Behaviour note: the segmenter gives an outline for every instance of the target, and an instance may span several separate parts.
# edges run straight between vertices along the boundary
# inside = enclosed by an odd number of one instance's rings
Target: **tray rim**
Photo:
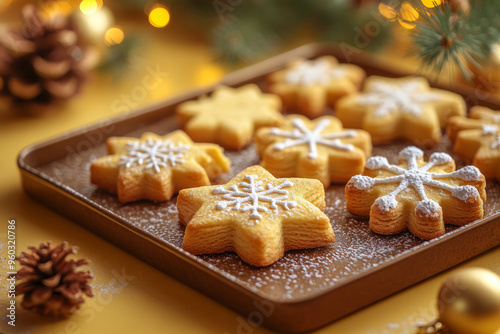
[[[222,271],[199,258],[180,250],[167,242],[150,238],[151,233],[143,231],[138,232],[139,228],[125,224],[123,219],[79,193],[50,177],[33,167],[26,161],[30,154],[70,138],[75,138],[89,132],[102,128],[104,124],[116,124],[136,118],[175,104],[181,101],[194,98],[200,95],[210,93],[220,85],[239,86],[250,80],[237,80],[241,76],[249,76],[253,81],[266,74],[255,74],[255,69],[266,68],[268,73],[273,71],[283,66],[283,59],[297,57],[309,57],[326,53],[332,48],[332,44],[308,44],[228,74],[219,81],[211,86],[191,89],[174,95],[163,100],[126,113],[104,118],[93,123],[81,126],[56,136],[25,147],[18,155],[17,162],[22,176],[28,176],[38,182],[45,183],[58,192],[72,199],[144,239],[167,251],[208,274],[218,280],[222,280],[233,288],[255,300],[260,299],[268,300],[277,305],[299,305],[321,298],[346,285],[352,283],[352,279],[344,278],[329,287],[310,295],[291,299],[274,299],[242,284],[236,276],[234,280],[229,279]],[[473,223],[447,233],[441,237],[428,241],[415,250],[410,249],[396,256],[377,266],[372,267],[356,275],[354,281],[364,279],[381,271],[386,270],[411,256],[425,252],[435,246],[442,245],[467,234],[472,231],[496,222],[500,216],[500,210],[487,218],[483,218]],[[413,75],[410,73],[400,73],[376,61],[375,67],[388,71],[398,76]],[[441,272],[446,269],[440,269],[411,284],[395,290],[399,291],[425,279]],[[484,100],[500,107],[500,99],[489,98]],[[467,258],[477,255],[500,244],[500,240],[496,244]],[[450,90],[457,91],[452,87],[445,87]],[[363,55],[360,59],[368,58]]]
[[[21,171],[25,175],[45,184],[50,188],[74,200],[80,204],[105,217],[109,220],[123,228],[171,253],[179,256],[184,260],[204,271],[210,274],[214,274],[224,280],[233,285],[258,297],[268,300],[278,304],[298,304],[310,301],[350,283],[349,279],[343,279],[337,283],[326,289],[316,293],[311,296],[287,300],[273,300],[255,291],[245,287],[228,278],[217,268],[193,255],[178,249],[165,241],[161,242],[150,237],[151,232],[141,232],[139,228],[125,224],[123,219],[103,207],[100,208],[107,210],[104,212],[100,211],[98,207],[79,193],[71,190],[71,188],[65,189],[63,185],[56,181],[52,181],[26,169]],[[378,271],[394,265],[395,263],[417,254],[427,251],[432,247],[448,242],[452,239],[460,237],[472,230],[478,229],[488,224],[495,222],[500,218],[500,211],[490,216],[448,232],[442,236],[434,239],[425,241],[415,250],[409,249],[379,265],[370,268],[354,276],[359,279],[364,278]],[[500,245],[500,241],[496,246]]]

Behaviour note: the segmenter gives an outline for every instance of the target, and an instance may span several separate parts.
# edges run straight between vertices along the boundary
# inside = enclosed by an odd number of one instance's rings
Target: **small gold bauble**
[[[458,271],[450,276],[442,285],[438,295],[438,300],[439,320],[454,334],[493,334],[500,328],[500,277],[493,272],[489,270],[481,268],[469,268]]]

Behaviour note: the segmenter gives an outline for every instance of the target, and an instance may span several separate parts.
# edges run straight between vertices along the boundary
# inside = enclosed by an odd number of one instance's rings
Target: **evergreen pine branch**
[[[229,19],[222,22],[215,28],[212,40],[213,50],[217,57],[227,63],[232,64],[251,61],[268,56],[276,51],[286,43],[293,42],[303,28],[318,35],[317,40],[324,41],[345,42],[353,45],[357,31],[353,28],[357,27],[362,30],[369,21],[373,20],[372,11],[378,12],[376,7],[367,7],[363,10],[355,9],[351,0],[298,0],[294,1],[280,0],[269,1],[253,0],[240,1],[238,6],[227,9],[226,14]],[[380,26],[380,32],[371,40],[367,50],[374,50],[388,40],[389,26]]]
[[[420,12],[422,19],[416,22],[416,27],[413,32],[412,39],[414,46],[410,53],[419,57],[424,65],[431,69],[438,76],[444,68],[451,64],[455,65],[466,79],[470,81],[471,75],[468,63],[478,67],[486,62],[491,51],[491,46],[500,40],[500,4],[491,4],[496,1],[475,2],[471,3],[471,10],[469,14],[460,11],[452,12],[448,3],[436,7],[432,9],[426,9],[421,2],[414,1],[414,5]]]

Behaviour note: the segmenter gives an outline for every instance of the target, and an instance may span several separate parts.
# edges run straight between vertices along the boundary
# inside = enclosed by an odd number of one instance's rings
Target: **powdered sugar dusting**
[[[383,196],[376,199],[374,203],[381,211],[386,212],[387,212],[397,207],[398,203],[398,201],[396,200],[394,195],[390,194]]]
[[[367,176],[360,175],[356,175],[351,178],[351,181],[355,188],[359,189],[360,190],[367,190],[371,188],[375,183],[373,179]]]
[[[232,186],[228,190],[222,186],[216,187],[213,191],[213,195],[222,195],[223,199],[217,203],[217,209],[223,210],[228,207],[232,210],[243,212],[251,211],[249,218],[255,220],[259,220],[263,218],[259,212],[266,212],[270,210],[266,207],[262,206],[260,202],[268,202],[270,208],[277,212],[280,205],[284,210],[289,210],[297,206],[297,203],[293,201],[287,201],[288,197],[288,191],[282,188],[293,188],[293,183],[288,179],[286,179],[276,186],[269,183],[266,190],[262,185],[263,181],[259,180],[257,175],[245,175],[245,181]],[[270,195],[280,195],[278,197]]]
[[[447,163],[452,161],[452,159],[450,155],[446,153],[440,152],[435,152],[433,153],[432,153],[429,159],[429,163],[431,163],[434,165],[443,165]]]
[[[382,117],[397,112],[408,114],[418,117],[422,116],[423,108],[423,104],[439,100],[440,94],[429,91],[421,85],[420,81],[414,80],[408,80],[399,84],[390,84],[380,80],[375,82],[369,91],[363,94],[357,95],[356,102],[361,105],[370,105],[375,107],[374,117]]]
[[[457,198],[465,202],[469,200],[470,199],[475,199],[480,196],[479,195],[478,191],[475,187],[468,185],[465,186],[457,187],[452,190],[452,195]]]
[[[327,61],[323,59],[319,59],[315,60],[306,60],[286,72],[285,81],[290,84],[309,86],[317,84],[328,84],[333,80],[345,78],[348,72],[343,67],[338,65],[334,67]]]
[[[346,151],[350,151],[354,150],[354,146],[351,144],[345,144],[339,139],[346,138],[352,138],[357,136],[356,132],[352,130],[333,132],[323,132],[329,125],[331,121],[324,119],[317,124],[314,129],[310,130],[301,119],[295,118],[292,122],[294,127],[293,131],[284,131],[278,128],[271,128],[269,133],[278,137],[287,138],[284,142],[281,142],[274,145],[274,150],[282,150],[287,148],[296,146],[307,145],[309,149],[308,158],[315,159],[318,157],[318,146],[324,146]]]
[[[388,160],[384,157],[380,156],[376,156],[374,157],[370,157],[366,162],[365,168],[372,170],[379,169],[386,166],[389,166]]]
[[[458,186],[436,180],[445,178],[452,179],[469,180],[474,177],[479,178],[478,172],[472,167],[454,172],[446,173],[432,173],[428,171],[433,167],[446,164],[452,161],[451,156],[446,153],[433,153],[430,157],[429,162],[418,168],[418,160],[422,158],[423,154],[422,150],[416,147],[410,146],[400,151],[399,156],[400,161],[406,161],[408,165],[407,169],[394,165],[389,165],[386,159],[375,157],[370,158],[368,164],[390,172],[396,175],[383,178],[373,178],[359,175],[352,178],[349,183],[359,190],[368,190],[377,184],[389,184],[394,183],[398,184],[396,189],[384,196],[377,199],[374,203],[382,211],[386,212],[395,208],[398,204],[396,197],[409,188],[413,188],[420,197],[421,208],[420,213],[426,213],[426,216],[435,215],[440,207],[436,202],[430,200],[427,196],[426,187],[438,188],[446,191],[455,197],[463,201],[479,197],[479,192],[474,186]],[[432,208],[436,210],[431,214],[426,211]]]
[[[176,144],[169,140],[163,140],[148,138],[144,143],[137,140],[128,142],[126,148],[126,154],[121,157],[119,165],[128,168],[135,165],[144,165],[144,168],[149,169],[154,169],[156,173],[160,173],[160,168],[168,166],[174,167],[178,164],[183,164],[184,162],[183,157],[185,152],[189,150],[190,146],[182,143]]]
[[[485,135],[493,135],[497,133],[498,129],[499,128],[495,125],[487,124],[483,124],[482,127],[482,134]]]
[[[468,165],[454,172],[450,173],[450,175],[451,175],[465,181],[476,181],[480,180],[482,174],[478,168],[474,166]]]
[[[332,245],[314,249],[287,252],[283,258],[271,266],[257,269],[242,262],[237,255],[230,253],[196,256],[185,253],[182,249],[184,227],[178,221],[175,197],[169,201],[161,203],[142,201],[122,205],[115,196],[100,190],[90,183],[89,163],[93,158],[107,155],[104,143],[94,149],[77,153],[36,169],[45,177],[60,185],[65,191],[89,201],[105,214],[112,214],[118,217],[125,226],[135,229],[141,234],[196,261],[202,266],[221,275],[244,289],[253,291],[270,300],[294,301],[326,292],[342,283],[352,279],[358,275],[374,270],[383,265],[397,260],[420,249],[428,249],[437,243],[464,228],[446,225],[447,233],[442,237],[429,241],[424,241],[406,232],[390,236],[379,235],[371,231],[368,225],[368,220],[351,215],[346,208],[344,185],[334,185],[326,190],[326,205],[325,212],[331,220],[336,240]],[[253,146],[238,152],[225,152],[232,162],[232,168],[230,172],[218,176],[212,183],[217,184],[224,184],[245,168],[259,163],[259,158]],[[500,184],[496,182],[488,182],[486,188],[488,199],[484,206],[485,219],[500,212]],[[125,135],[137,137],[146,131],[166,133],[176,128],[174,117],[167,117],[163,120],[140,128]],[[373,154],[387,156],[390,162],[394,164],[399,151],[407,145],[403,142],[397,142],[389,145],[375,145]],[[447,138],[443,138],[443,142],[433,149],[437,151],[448,151],[452,147]],[[453,156],[459,168],[465,165],[457,156]]]
[[[398,155],[400,160],[411,161],[420,159],[423,155],[423,151],[417,147],[413,146],[409,146],[400,151],[399,155]]]
[[[491,149],[495,149],[500,148],[500,137],[499,130],[497,125],[483,124],[482,127],[482,132],[483,136],[497,135],[496,136],[491,145]]]
[[[423,200],[418,203],[416,207],[416,212],[421,215],[425,217],[435,217],[433,218],[439,217],[440,213],[441,211],[442,213],[441,207],[438,203],[432,200]]]

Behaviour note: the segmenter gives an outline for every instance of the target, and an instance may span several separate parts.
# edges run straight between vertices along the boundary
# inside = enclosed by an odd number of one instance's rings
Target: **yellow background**
[[[0,236],[3,243],[6,238],[8,219],[16,219],[17,253],[42,241],[51,240],[55,243],[66,241],[81,248],[77,256],[92,259],[90,267],[95,277],[93,284],[95,297],[88,300],[75,315],[66,320],[44,319],[17,307],[16,329],[5,325],[5,306],[8,287],[5,280],[5,262],[2,263],[2,277],[0,283],[0,332],[21,333],[237,333],[242,317],[137,259],[31,199],[23,192],[16,163],[17,154],[26,146],[116,114],[111,106],[125,94],[130,94],[148,73],[146,67],[157,68],[169,74],[160,78],[159,85],[136,104],[145,105],[193,87],[212,83],[228,71],[213,61],[207,43],[192,32],[183,31],[183,26],[173,17],[170,25],[163,29],[156,29],[137,19],[127,19],[125,33],[141,33],[146,39],[141,48],[135,52],[135,60],[119,80],[97,74],[80,96],[72,100],[55,114],[39,118],[19,117],[12,114],[12,110],[3,110],[0,116],[0,150],[1,154],[0,177]],[[455,268],[425,281],[323,328],[317,333],[413,333],[415,324],[433,319],[436,315],[435,298],[440,285],[451,271],[470,266],[481,266],[500,273],[500,248],[498,247]],[[396,52],[387,50],[382,56],[414,68],[414,63],[402,60]],[[251,328],[254,333],[267,333],[263,328]]]

